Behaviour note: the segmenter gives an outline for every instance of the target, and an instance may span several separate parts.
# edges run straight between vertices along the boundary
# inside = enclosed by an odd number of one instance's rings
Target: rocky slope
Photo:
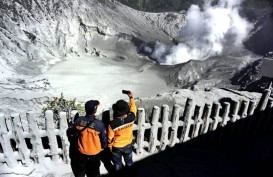
[[[33,0],[3,0],[0,4],[0,69],[1,73],[0,78],[1,90],[0,101],[10,105],[5,96],[12,90],[17,91],[15,95],[12,94],[8,97],[15,100],[22,99],[16,95],[25,95],[24,99],[29,101],[33,99],[32,91],[36,95],[40,95],[40,98],[35,97],[35,99],[47,99],[42,95],[49,95],[44,93],[48,85],[48,80],[39,76],[49,68],[49,67],[57,62],[64,60],[69,55],[78,56],[82,54],[93,54],[98,57],[104,56],[102,50],[106,50],[122,60],[125,59],[141,61],[137,53],[132,51],[135,44],[141,43],[142,41],[159,40],[171,43],[171,39],[176,36],[179,30],[184,23],[184,17],[183,13],[146,13],[134,10],[115,1],[109,1],[85,0],[77,1]],[[35,89],[28,83],[33,82],[40,86]],[[18,100],[13,102],[16,104],[21,105]],[[5,85],[9,85],[8,89]],[[7,110],[3,108],[1,111]],[[19,109],[12,109],[16,111]],[[19,87],[23,89],[17,89]]]
[[[126,35],[132,36],[142,40],[156,40],[169,41],[172,36],[176,36],[178,31],[183,23],[183,14],[175,14],[171,13],[159,14],[150,14],[141,12],[134,10],[115,2],[107,1],[70,1],[61,2],[57,1],[47,1],[43,0],[37,1],[32,0],[26,1],[15,0],[11,1],[5,0],[1,2],[1,21],[0,25],[1,29],[0,33],[1,47],[1,70],[6,72],[2,74],[10,73],[13,71],[22,74],[35,74],[43,70],[46,66],[62,59],[69,53],[76,53],[88,51],[93,48],[92,40],[96,38],[105,39],[112,36],[126,37]],[[164,19],[168,18],[167,23]]]

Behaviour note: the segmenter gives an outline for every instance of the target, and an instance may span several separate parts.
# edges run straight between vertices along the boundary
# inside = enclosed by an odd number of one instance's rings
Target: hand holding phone
[[[131,99],[133,96],[132,92],[128,90],[122,90],[123,95],[124,94],[127,94]]]

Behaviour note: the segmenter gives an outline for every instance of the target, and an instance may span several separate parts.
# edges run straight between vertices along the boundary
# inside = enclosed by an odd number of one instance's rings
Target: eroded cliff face
[[[168,13],[160,14],[151,14],[137,11],[115,2],[94,0],[72,1],[36,0],[21,1],[17,0],[11,1],[5,0],[1,2],[1,22],[0,26],[1,56],[1,70],[4,75],[13,73],[26,74],[36,74],[47,69],[49,65],[61,60],[69,53],[79,53],[91,51],[95,45],[91,42],[96,38],[100,38],[105,41],[113,36],[122,36],[122,34],[135,37],[141,40],[158,40],[169,41],[171,37],[175,37],[183,24],[183,14]]]
[[[79,56],[83,54],[93,54],[98,57],[101,55],[100,50],[106,50],[111,51],[120,58],[139,59],[136,49],[134,52],[124,50],[125,46],[134,47],[144,41],[152,41],[159,40],[171,43],[172,38],[176,36],[184,23],[184,17],[183,13],[146,13],[134,10],[115,1],[82,0],[78,1],[34,0],[3,0],[0,3],[0,66],[1,75],[0,76],[1,102],[7,102],[7,97],[10,99],[23,99],[14,95],[25,95],[23,100],[30,100],[34,99],[32,92],[36,93],[35,99],[39,99],[44,100],[46,95],[47,79],[40,76],[52,65],[63,60],[69,55]],[[16,89],[16,94],[7,95],[12,89]],[[36,87],[32,87],[33,83]]]

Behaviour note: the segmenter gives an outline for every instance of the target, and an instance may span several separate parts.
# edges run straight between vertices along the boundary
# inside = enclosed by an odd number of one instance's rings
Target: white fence
[[[60,113],[60,129],[54,129],[53,115],[53,111],[47,111],[45,116],[46,118],[46,130],[40,130],[36,121],[37,119],[34,113],[32,112],[27,113],[26,116],[21,116],[18,114],[14,114],[10,116],[6,116],[0,113],[0,163],[6,163],[10,167],[15,167],[20,161],[24,166],[28,166],[31,163],[42,163],[45,157],[51,157],[51,161],[57,161],[61,156],[65,163],[69,163],[68,154],[69,143],[66,134],[66,130],[68,127],[66,113]],[[22,122],[28,121],[28,126],[23,126]]]
[[[168,105],[163,105],[162,107],[154,106],[150,122],[145,122],[146,118],[145,111],[142,107],[138,109],[137,122],[134,127],[136,138],[136,142],[135,146],[136,154],[146,153],[153,153],[164,150],[168,147],[171,147],[178,143],[185,142],[200,135],[205,134],[210,131],[214,131],[219,127],[225,127],[229,122],[233,123],[240,119],[244,119],[254,114],[254,111],[264,111],[266,107],[273,108],[273,102],[270,97],[271,91],[271,87],[265,90],[258,105],[253,101],[249,100],[245,100],[241,102],[236,101],[231,105],[228,101],[221,104],[217,102],[211,104],[195,105],[192,99],[188,98],[185,105],[183,116],[180,116],[181,107],[178,105],[174,105],[171,113]],[[52,161],[59,161],[60,159],[65,163],[69,163],[69,143],[66,135],[66,131],[68,127],[67,120],[67,115],[64,111],[60,115],[59,129],[55,128],[53,120],[53,112],[49,110],[45,114],[45,130],[38,129],[36,118],[34,113],[30,112],[25,115],[14,114],[10,116],[0,114],[0,163],[6,163],[8,167],[13,167],[20,163],[26,166],[32,163],[44,163],[45,158],[51,158]]]

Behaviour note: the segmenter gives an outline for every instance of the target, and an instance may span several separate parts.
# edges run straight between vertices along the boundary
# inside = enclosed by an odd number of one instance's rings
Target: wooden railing
[[[145,123],[145,109],[138,109],[138,122],[135,128],[137,132],[137,139],[136,150],[137,154],[148,152],[149,153],[154,153],[159,151],[163,151],[167,146],[171,147],[178,143],[182,143],[187,141],[200,135],[205,134],[210,131],[214,131],[219,127],[223,127],[229,123],[229,122],[233,123],[238,120],[243,119],[249,116],[253,115],[256,106],[256,102],[251,100],[245,100],[240,103],[239,101],[234,101],[232,109],[230,103],[226,102],[222,105],[216,102],[212,104],[206,104],[202,107],[198,105],[194,105],[192,99],[188,98],[186,102],[185,108],[182,116],[180,118],[180,108],[178,105],[174,105],[173,110],[171,115],[169,116],[170,111],[168,105],[163,105],[161,109],[156,106],[153,108],[152,119],[151,123]],[[158,122],[160,118],[162,121]],[[159,135],[159,129],[161,133]],[[146,131],[150,131],[147,134]],[[160,110],[161,112],[161,118],[160,115]]]
[[[136,142],[134,146],[137,155],[144,153],[152,154],[164,150],[168,147],[172,147],[176,144],[185,142],[191,139],[215,130],[226,125],[251,116],[256,111],[262,111],[268,108],[273,109],[273,102],[270,96],[271,92],[271,88],[266,89],[257,105],[255,101],[249,100],[226,102],[222,104],[216,102],[212,104],[196,105],[192,99],[188,98],[182,115],[181,111],[181,107],[175,103],[171,113],[168,105],[163,105],[162,107],[154,106],[149,122],[145,122],[146,118],[146,114],[143,108],[138,108],[137,119],[134,129],[135,138]],[[11,116],[0,114],[0,163],[5,164],[9,167],[13,167],[20,163],[25,166],[35,163],[41,164],[45,162],[45,158],[49,158],[53,161],[58,161],[62,160],[65,163],[69,163],[69,143],[66,135],[66,131],[68,127],[67,120],[67,113],[63,112],[60,115],[59,128],[55,128],[52,111],[48,110],[45,114],[45,129],[38,128],[37,122],[37,118],[33,112],[30,112],[25,115],[13,114]]]

